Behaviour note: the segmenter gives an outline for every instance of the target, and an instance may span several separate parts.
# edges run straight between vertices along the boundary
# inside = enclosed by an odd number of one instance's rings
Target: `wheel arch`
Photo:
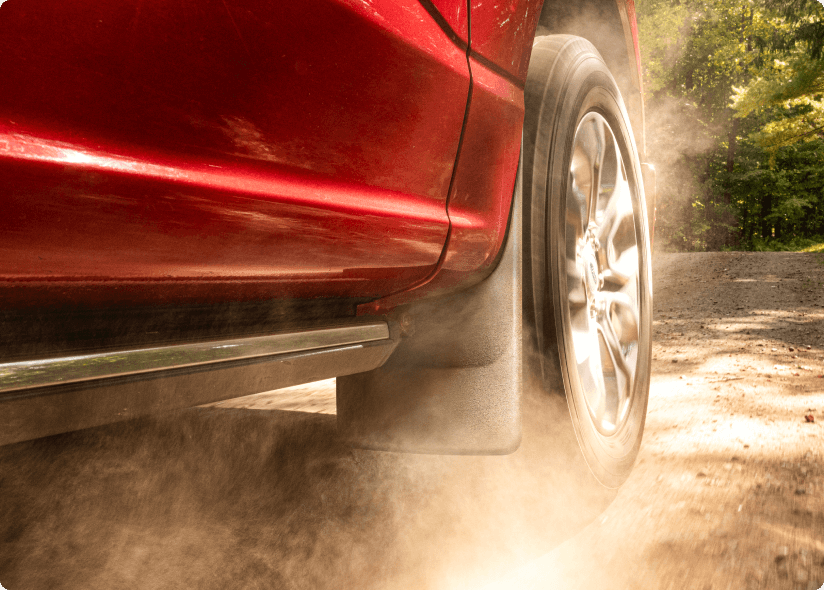
[[[641,160],[646,160],[644,105],[634,4],[633,0],[582,0],[575,2],[564,0],[544,0],[535,36],[566,34],[581,37],[591,42],[601,55],[617,83],[625,103]]]

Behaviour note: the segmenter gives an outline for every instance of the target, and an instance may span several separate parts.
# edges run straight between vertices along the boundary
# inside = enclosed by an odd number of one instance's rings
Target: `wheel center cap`
[[[598,289],[598,274],[597,265],[594,260],[594,257],[588,257],[587,264],[587,280],[588,286],[591,292],[595,293]]]

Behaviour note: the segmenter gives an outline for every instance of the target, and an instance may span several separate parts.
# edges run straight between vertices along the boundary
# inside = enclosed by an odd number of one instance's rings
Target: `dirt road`
[[[824,255],[790,253],[666,254],[655,259],[655,338],[652,388],[643,448],[632,475],[613,504],[598,521],[550,555],[532,563],[500,587],[525,588],[697,589],[819,589],[824,583]]]
[[[334,383],[328,382],[264,394],[158,419],[141,420],[0,448],[0,582],[7,590],[73,588],[388,588],[477,588],[680,589],[819,588],[824,582],[824,262],[820,255],[771,253],[659,255],[655,261],[655,324],[654,373],[644,445],[636,468],[614,502],[599,519],[551,553],[541,547],[554,533],[511,523],[539,521],[525,503],[542,497],[526,473],[518,477],[516,493],[487,475],[507,459],[436,458],[349,451],[334,436]],[[557,500],[553,509],[575,511]]]

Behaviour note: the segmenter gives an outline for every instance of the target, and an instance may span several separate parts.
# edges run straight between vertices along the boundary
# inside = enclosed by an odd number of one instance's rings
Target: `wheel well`
[[[631,37],[625,29],[619,4],[625,0],[583,0],[572,2],[568,0],[545,0],[535,35],[569,34],[583,37],[592,43],[600,53],[616,81],[624,99],[641,159],[645,159],[644,124],[644,111],[640,83],[638,79]]]

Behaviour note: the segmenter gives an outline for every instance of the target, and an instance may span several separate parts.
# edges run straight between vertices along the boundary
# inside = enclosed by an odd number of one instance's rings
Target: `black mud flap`
[[[337,378],[337,420],[339,433],[353,446],[370,449],[416,453],[451,454],[509,454],[518,448],[521,438],[522,345],[522,210],[520,166],[516,180],[508,232],[502,254],[493,272],[477,285],[459,293],[414,303],[403,310],[402,322],[412,334],[405,336],[387,362],[379,368],[368,372]]]

